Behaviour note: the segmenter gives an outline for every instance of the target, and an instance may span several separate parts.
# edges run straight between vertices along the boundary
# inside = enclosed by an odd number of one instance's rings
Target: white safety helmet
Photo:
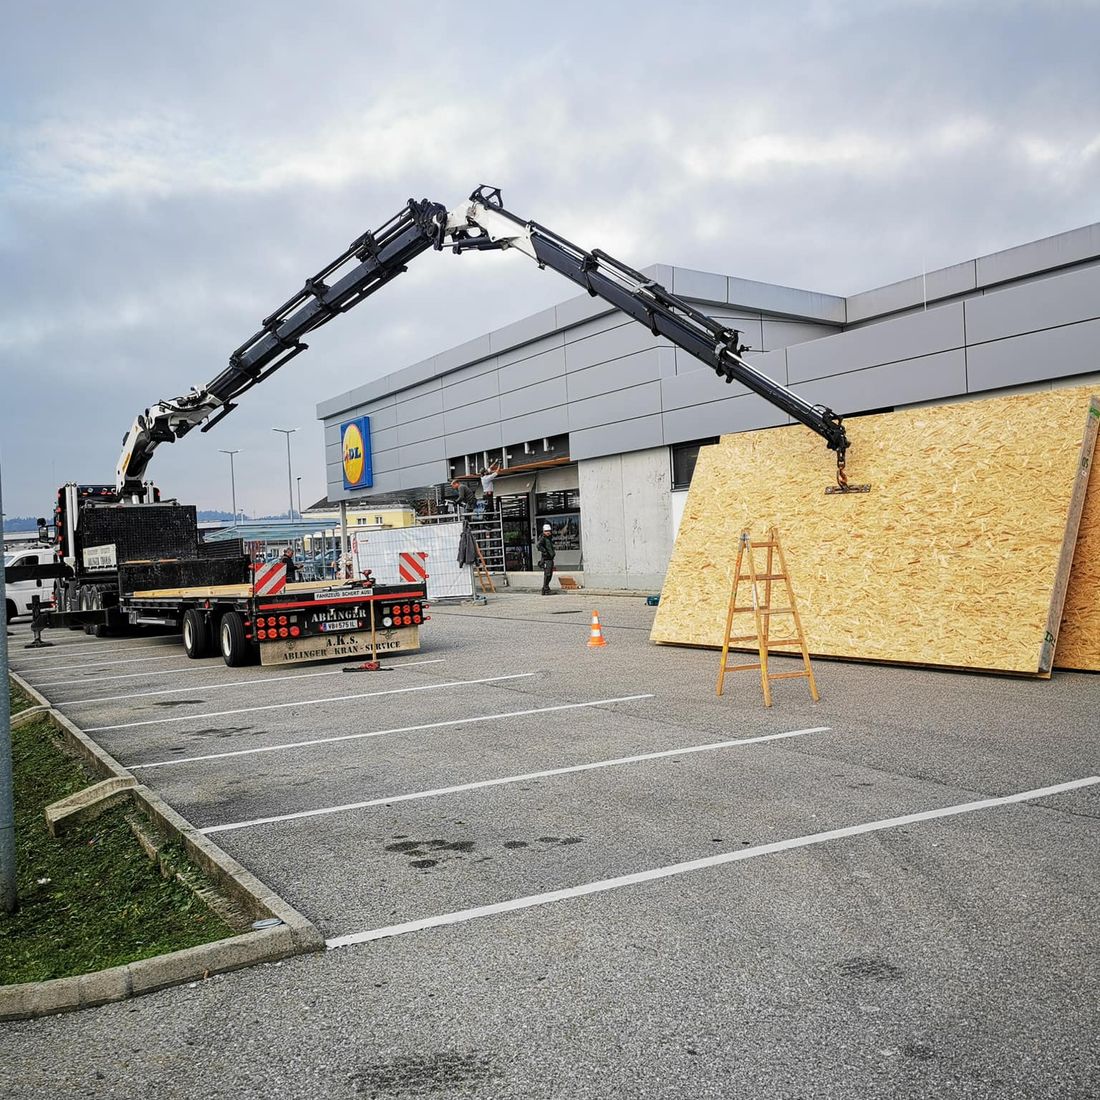
[[[542,529],[544,533],[552,532],[552,526],[549,524],[544,524]]]

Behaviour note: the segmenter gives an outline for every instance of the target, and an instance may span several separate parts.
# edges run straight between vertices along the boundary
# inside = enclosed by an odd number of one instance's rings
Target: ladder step
[[[734,606],[734,612],[751,612],[759,610],[759,613],[763,615],[772,615],[786,613],[793,613],[794,608],[761,608],[757,609],[750,606]]]
[[[776,646],[797,645],[801,646],[802,642],[800,638],[784,639],[776,639],[768,637],[767,641],[767,645],[769,649]],[[760,637],[755,634],[750,635],[738,636],[731,636],[726,640],[730,643],[751,641],[756,643]]]
[[[758,663],[754,664],[747,664],[732,666],[725,666],[724,671],[729,672],[747,670],[757,670],[761,668],[761,664]]]
[[[769,674],[768,677],[769,681],[772,680],[808,677],[809,673],[804,670],[796,672],[787,672],[775,674]]]
[[[755,580],[762,581],[787,580],[788,574],[756,574]],[[751,574],[739,574],[737,580],[753,580]]]

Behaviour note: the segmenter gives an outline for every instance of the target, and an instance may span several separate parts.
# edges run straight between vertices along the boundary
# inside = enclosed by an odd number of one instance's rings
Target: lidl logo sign
[[[343,482],[345,489],[354,489],[373,486],[373,479],[371,458],[369,417],[361,417],[341,425],[341,446],[343,473]]]

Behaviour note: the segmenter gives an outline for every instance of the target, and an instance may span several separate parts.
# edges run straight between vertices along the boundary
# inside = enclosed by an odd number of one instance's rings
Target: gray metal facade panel
[[[575,430],[570,433],[570,457],[576,460],[630,452],[663,445],[664,439],[661,415],[647,415],[627,420],[622,420],[597,427]]]
[[[1100,317],[1100,266],[1088,267],[988,293],[964,303],[967,341],[974,344]]]
[[[339,446],[340,440],[340,424],[336,422],[324,424],[324,438],[326,446],[335,445]]]
[[[555,309],[551,307],[490,332],[489,336],[491,350],[496,353],[512,350],[553,332],[557,326]]]
[[[1021,335],[970,347],[967,352],[967,369],[970,392],[980,392],[1040,380],[1090,373],[1100,369],[1100,319]]]
[[[566,370],[571,372],[660,346],[670,346],[663,339],[654,337],[648,328],[628,318],[624,318],[625,323],[598,333],[567,342],[565,349]]]
[[[443,410],[448,412],[473,403],[496,397],[498,393],[498,370],[494,368],[482,373],[469,374],[462,370],[448,377],[442,391]]]
[[[675,268],[673,272],[672,285],[668,287],[675,295],[701,302],[727,303],[728,276],[688,269]]]
[[[846,324],[846,307],[844,298],[836,296],[748,280],[730,276],[727,280],[727,303],[754,311],[759,311],[808,320],[814,320],[841,325]]]
[[[521,360],[500,368],[497,373],[497,383],[499,392],[503,394],[556,378],[564,377],[565,371],[565,351],[563,345],[545,351],[532,357]]]
[[[887,363],[962,347],[964,342],[963,303],[953,303],[787,348],[788,371],[791,384],[842,374]]]
[[[462,344],[442,351],[434,357],[434,374],[440,375],[462,366],[491,355],[492,351],[489,334],[484,334]]]
[[[985,287],[1065,265],[1093,259],[1100,255],[1100,223],[1093,224],[978,258],[976,264],[978,287]]]
[[[761,323],[762,327],[762,339],[754,345],[744,337],[745,341],[763,351],[770,351],[837,334],[837,329],[832,326],[763,318]]]
[[[661,382],[654,381],[609,394],[569,403],[567,411],[570,434],[583,429],[605,425],[612,425],[621,420],[630,420],[648,415],[661,413]],[[614,453],[609,450],[602,453]]]
[[[445,434],[452,434],[499,421],[500,417],[500,399],[494,396],[463,407],[447,411],[444,415]]]
[[[513,445],[532,440],[563,434],[569,431],[568,419],[565,406],[559,406],[543,412],[502,420],[498,427],[501,442],[496,445]]]
[[[399,451],[399,458],[400,464],[403,469],[425,464],[432,461],[440,461],[446,458],[444,443],[444,438],[441,434],[438,438],[422,441],[406,446],[402,446]]]
[[[400,444],[398,430],[395,426],[394,428],[383,429],[376,432],[372,430],[372,453],[378,453],[390,449],[396,448]]]
[[[727,328],[738,330],[741,334],[740,338],[742,343],[758,350],[764,348],[762,318],[760,314],[746,316],[743,312],[736,313],[729,310],[708,309],[704,311],[707,315]],[[678,353],[682,355],[686,354],[678,349]]]
[[[561,331],[556,331],[538,339],[508,351],[502,352],[496,356],[498,367],[502,369],[516,363],[553,350],[563,348],[565,341],[565,333]]]
[[[554,307],[556,328],[565,329],[602,314],[613,312],[613,308],[603,300],[585,294],[568,299]]]
[[[664,442],[672,444],[734,432],[788,424],[788,419],[782,412],[752,393],[716,401],[704,405],[668,410],[662,415]]]
[[[399,488],[412,488],[439,483],[449,479],[449,472],[446,463],[443,459],[416,465],[405,465],[396,475]],[[378,492],[387,491],[378,487],[377,482],[375,488],[371,491]]]
[[[411,421],[435,415],[441,414],[443,410],[442,390],[438,387],[406,400],[400,399],[396,410],[397,423],[399,427]]]
[[[446,456],[451,457],[498,448],[504,444],[501,426],[498,422],[465,431],[446,434],[443,441]]]
[[[807,382],[792,386],[793,390],[810,403],[822,403],[842,415],[888,407],[897,407],[967,393],[966,353],[960,348],[949,351]]]
[[[566,383],[564,377],[557,377],[517,390],[510,391],[500,396],[500,413],[502,418],[508,419],[551,408],[564,404],[567,400]]]
[[[972,260],[884,286],[850,296],[847,300],[848,324],[855,324],[878,316],[923,306],[926,300],[932,302],[966,293],[977,289],[976,261]]]
[[[444,435],[445,427],[445,420],[442,413],[406,422],[398,425],[397,433],[399,444],[403,447],[408,444],[439,438]]]
[[[651,348],[642,351],[567,374],[566,385],[569,401],[577,401],[635,386],[645,382],[656,381],[661,377],[659,348]]]
[[[711,367],[680,349],[676,349],[677,369],[675,379],[670,380],[665,390],[675,407],[681,407],[681,395],[697,394],[700,401],[719,400],[751,391],[737,382],[726,383]],[[781,349],[773,352],[761,353],[748,352],[744,358],[749,365],[782,385],[787,385],[787,374],[786,349]],[[699,379],[709,380],[709,389]]]

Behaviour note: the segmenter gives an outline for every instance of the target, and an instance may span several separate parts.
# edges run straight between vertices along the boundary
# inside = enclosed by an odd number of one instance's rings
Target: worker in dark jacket
[[[291,547],[287,547],[284,552],[280,560],[286,567],[286,577],[287,583],[292,583],[296,580],[297,564],[294,557],[294,552]]]
[[[555,548],[551,537],[552,529],[551,524],[543,524],[542,535],[536,545],[539,555],[539,563],[543,570],[543,585],[541,595],[547,595],[553,594],[550,588],[550,584],[554,570]]]

